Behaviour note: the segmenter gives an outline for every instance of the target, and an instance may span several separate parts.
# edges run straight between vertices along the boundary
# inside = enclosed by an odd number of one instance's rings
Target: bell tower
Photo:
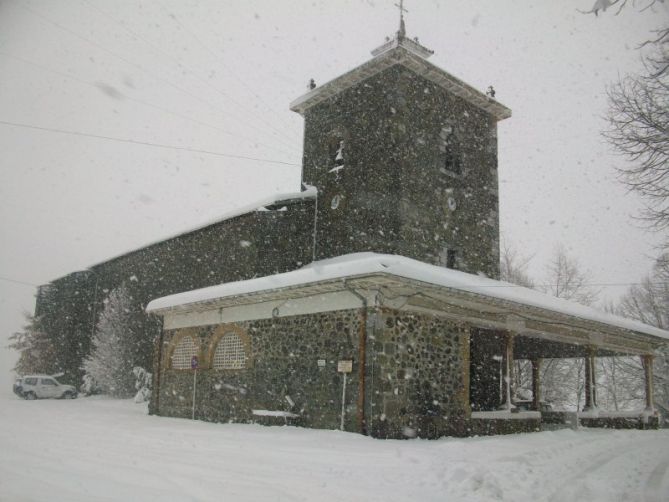
[[[400,3],[400,26],[394,37],[372,51],[372,59],[327,83],[317,86],[290,104],[290,109],[304,116],[305,124],[302,181],[319,189],[315,221],[315,254],[318,259],[365,251],[402,255],[425,262],[497,278],[499,274],[499,232],[497,154],[497,122],[511,116],[511,111],[489,95],[484,94],[426,60],[434,53],[414,39],[407,38],[402,7]]]

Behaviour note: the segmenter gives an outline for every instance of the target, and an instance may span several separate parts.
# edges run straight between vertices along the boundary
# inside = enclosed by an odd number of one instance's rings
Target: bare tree
[[[599,291],[590,286],[591,280],[589,274],[581,269],[577,259],[570,256],[562,245],[557,245],[546,268],[545,283],[538,288],[546,293],[556,297],[586,305],[591,305],[598,300]],[[584,393],[584,363],[582,358],[571,358],[567,359],[545,359],[541,375],[544,398],[558,408],[579,410],[582,406]]]
[[[647,205],[641,217],[653,227],[663,229],[669,227],[669,28],[657,33],[657,37],[649,42],[651,51],[643,57],[645,70],[643,75],[629,75],[622,78],[608,89],[609,107],[608,118],[609,128],[603,134],[616,151],[630,162],[629,166],[619,169],[620,180],[633,191],[641,195]]]
[[[645,277],[640,284],[631,287],[621,300],[618,309],[617,313],[663,329],[669,329],[669,254],[665,254],[657,259],[651,274]],[[669,346],[666,345],[656,351],[654,369],[654,385],[656,401],[669,407]],[[625,358],[624,363],[624,370],[636,376],[636,381],[643,382],[643,368],[638,358]]]
[[[579,410],[582,406],[584,395],[584,360],[581,358],[559,359],[553,358],[548,358],[543,360],[541,371],[542,393],[543,399],[547,402],[551,403],[556,409],[568,409]]]
[[[669,228],[669,26],[665,25],[639,46],[642,51],[642,60],[645,70],[641,74],[623,76],[608,89],[609,106],[608,119],[609,127],[603,134],[616,151],[630,162],[630,166],[618,169],[620,179],[631,190],[639,194],[647,205],[640,218],[658,230]],[[615,16],[627,7],[643,12],[660,4],[666,5],[665,0],[596,0],[591,9],[581,13],[597,15],[611,7],[616,7]]]
[[[500,260],[500,276],[501,280],[529,288],[534,288],[535,284],[531,277],[527,274],[527,270],[531,257],[523,257],[516,249],[504,242],[501,247]]]
[[[563,246],[560,245],[555,248],[552,258],[547,267],[547,274],[545,284],[539,288],[547,294],[586,305],[591,305],[597,301],[600,292],[589,285],[590,277],[587,272],[581,270],[577,259],[569,256]]]
[[[526,272],[530,259],[522,256],[513,248],[505,243],[502,247],[500,255],[500,268],[502,280],[539,290],[554,296],[586,304],[590,304],[596,301],[598,293],[590,287],[588,274],[581,271],[576,259],[569,256],[562,246],[557,246],[547,269],[546,284],[537,286],[535,282]],[[584,363],[582,358],[568,359],[552,359],[545,359],[541,367],[542,395],[544,400],[551,403],[558,409],[578,409],[582,406],[584,391]],[[515,387],[518,399],[526,399],[531,385],[532,368],[530,361],[520,360],[515,362]]]
[[[593,7],[588,11],[580,11],[581,13],[598,15],[600,11],[605,12],[610,7],[618,7],[614,15],[618,15],[626,6],[630,5],[640,11],[643,11],[648,9],[659,3],[663,3],[665,0],[595,0]]]

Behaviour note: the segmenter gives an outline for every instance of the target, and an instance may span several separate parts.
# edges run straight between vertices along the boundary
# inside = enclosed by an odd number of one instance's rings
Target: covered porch
[[[401,308],[433,313],[466,322],[469,328],[469,344],[466,380],[471,428],[478,433],[498,433],[537,430],[545,427],[574,426],[617,428],[639,428],[658,427],[658,416],[653,397],[653,352],[666,341],[667,333],[659,329],[513,285],[477,278],[475,284],[457,288],[422,285],[399,296],[404,302]],[[632,357],[639,361],[643,371],[640,377],[644,395],[644,405],[633,410],[616,411],[601,409],[598,402],[598,388],[597,359],[614,357]],[[541,374],[544,361],[577,360],[582,364],[583,401],[572,410],[556,409],[543,399]],[[525,371],[529,373],[529,397],[518,395],[516,372],[519,360],[525,362]]]
[[[268,355],[264,348],[293,338],[278,339],[273,333],[277,329],[304,334],[284,349],[285,361],[278,355],[273,364],[295,368],[295,358],[303,352],[298,373],[291,369],[292,379],[279,381],[271,392],[281,393],[283,388],[307,382],[311,386],[299,390],[307,404],[317,402],[312,392],[319,392],[319,410],[329,410],[327,421],[317,422],[307,414],[301,417],[307,426],[340,428],[380,437],[467,435],[538,431],[547,420],[566,420],[567,414],[560,415],[542,405],[541,366],[548,359],[574,359],[583,360],[585,400],[579,412],[582,425],[621,427],[630,418],[601,413],[597,406],[597,377],[594,363],[597,358],[625,354],[640,358],[644,363],[645,405],[634,418],[644,426],[653,424],[655,414],[652,389],[652,351],[669,340],[668,332],[510,284],[427,264],[399,256],[362,253],[314,263],[297,271],[174,295],[151,302],[147,310],[164,315],[164,328],[169,336],[194,327],[236,326],[247,331],[255,366],[252,372],[235,374],[249,388],[261,386],[256,377]],[[514,362],[525,360],[531,365],[531,401],[520,406],[515,397]],[[300,342],[307,339],[338,351],[338,355],[324,357]],[[339,360],[348,361],[348,379],[337,369]],[[247,398],[261,400],[266,393],[249,392]],[[155,373],[169,376],[171,371],[160,369],[160,360]]]
[[[494,420],[503,417],[513,420],[533,418],[541,420],[541,429],[553,429],[563,427],[647,428],[658,426],[658,416],[653,399],[653,357],[651,348],[611,347],[597,336],[567,343],[507,330],[476,330],[472,331],[470,342],[471,351],[470,372],[470,400],[473,418]],[[601,358],[619,358],[636,359],[643,370],[640,375],[635,375],[643,392],[643,404],[618,410],[606,408],[600,405],[598,387],[601,378],[598,369]],[[571,372],[563,370],[557,374],[565,380],[563,384],[573,396],[569,407],[551,397],[551,392],[544,393],[543,374],[555,375],[543,368],[545,364],[571,368]]]

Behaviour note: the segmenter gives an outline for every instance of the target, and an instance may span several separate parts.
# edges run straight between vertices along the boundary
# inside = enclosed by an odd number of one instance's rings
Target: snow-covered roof
[[[151,301],[146,308],[147,312],[163,314],[171,310],[180,310],[193,308],[224,298],[259,295],[283,289],[342,281],[367,276],[392,276],[448,289],[452,291],[469,293],[481,297],[508,302],[521,306],[532,307],[582,320],[589,321],[669,340],[669,332],[629,319],[598,311],[592,308],[550,296],[534,290],[501,281],[428,264],[402,256],[371,253],[355,253],[331,259],[314,262],[298,270],[260,278],[223,284],[168,296]]]
[[[305,190],[299,192],[285,193],[277,193],[265,198],[259,199],[250,204],[235,209],[193,228],[165,237],[142,246],[142,248],[148,247],[191,233],[236,217],[272,206],[278,205],[284,203],[289,203],[307,199],[314,199],[317,195],[317,188],[309,185],[305,185]],[[132,250],[120,254],[91,266],[92,268],[125,256],[134,252],[136,250]]]
[[[379,73],[395,65],[400,64],[476,106],[493,115],[498,121],[511,117],[511,110],[502,104],[440,68],[426,61],[427,54],[419,50],[422,46],[405,38],[399,38],[391,41],[373,52],[375,57],[350,71],[314,89],[293,101],[290,105],[290,110],[303,114],[306,110]]]

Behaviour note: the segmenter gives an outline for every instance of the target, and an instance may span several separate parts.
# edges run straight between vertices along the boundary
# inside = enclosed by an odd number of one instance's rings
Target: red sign
[[[191,357],[191,369],[198,369],[198,357],[194,355],[194,356]]]

